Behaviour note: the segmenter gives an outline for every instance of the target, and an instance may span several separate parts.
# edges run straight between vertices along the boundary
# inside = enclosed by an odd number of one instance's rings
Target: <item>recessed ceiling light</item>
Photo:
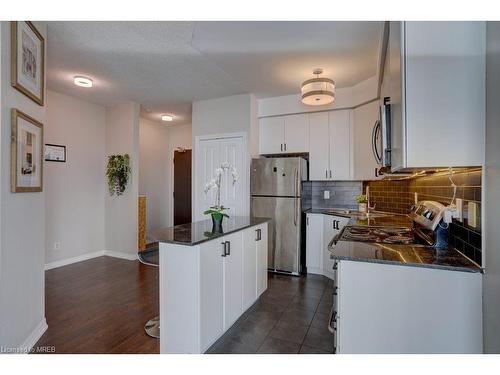
[[[93,82],[90,78],[82,76],[75,76],[74,79],[74,84],[78,86],[83,87],[89,88],[93,86]]]
[[[173,121],[173,116],[171,115],[162,115],[161,118],[162,121],[170,122]]]

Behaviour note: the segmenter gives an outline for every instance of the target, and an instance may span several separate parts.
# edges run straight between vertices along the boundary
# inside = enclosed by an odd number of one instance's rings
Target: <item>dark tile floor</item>
[[[273,274],[269,274],[268,281],[268,288],[254,305],[216,342],[208,349],[207,354],[240,354],[261,353],[290,354],[300,353],[309,354],[324,354],[333,353],[333,337],[327,329],[328,317],[333,299],[333,282],[325,277],[317,275],[309,275],[305,277],[295,277]]]

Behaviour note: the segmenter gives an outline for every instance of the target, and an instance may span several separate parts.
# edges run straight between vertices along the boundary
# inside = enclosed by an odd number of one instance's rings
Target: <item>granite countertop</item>
[[[151,231],[149,235],[153,240],[162,243],[169,243],[190,246],[198,245],[198,244],[216,239],[228,234],[235,232],[270,221],[272,219],[268,218],[243,216],[234,216],[236,217],[224,218],[222,225],[222,232],[212,232],[213,227],[211,219],[184,224],[166,228],[162,228]]]
[[[436,249],[430,246],[416,245],[400,245],[347,241],[338,241],[336,244],[330,243],[329,248],[332,258],[342,260],[358,261],[376,263],[399,265],[420,267],[468,272],[482,272],[482,268],[471,261],[459,252],[451,247],[447,249]]]

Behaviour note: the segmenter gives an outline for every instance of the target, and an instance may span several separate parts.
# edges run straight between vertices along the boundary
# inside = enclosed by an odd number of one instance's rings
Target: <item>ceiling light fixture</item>
[[[162,115],[161,118],[162,121],[170,122],[173,121],[173,116],[171,115]]]
[[[93,82],[90,78],[82,76],[75,76],[74,79],[74,84],[78,86],[83,87],[89,88],[93,86]]]
[[[313,71],[313,74],[317,77],[305,81],[302,83],[301,90],[302,94],[301,99],[302,103],[315,106],[329,104],[334,102],[335,96],[335,85],[334,81],[328,78],[322,77],[318,77],[323,73],[323,69],[318,68]]]

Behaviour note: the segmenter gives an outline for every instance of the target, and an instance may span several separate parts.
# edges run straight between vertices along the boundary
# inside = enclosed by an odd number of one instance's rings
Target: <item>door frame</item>
[[[227,139],[234,138],[241,138],[243,147],[245,151],[243,157],[244,171],[238,171],[239,175],[239,179],[238,182],[242,183],[243,205],[244,215],[250,215],[250,183],[249,179],[250,171],[250,161],[248,145],[248,137],[247,132],[236,132],[232,133],[219,133],[207,135],[199,135],[194,137],[194,143],[192,171],[192,221],[197,221],[202,220],[202,213],[199,212],[200,202],[196,189],[198,185],[201,174],[199,170],[200,151],[200,142],[207,140]]]

